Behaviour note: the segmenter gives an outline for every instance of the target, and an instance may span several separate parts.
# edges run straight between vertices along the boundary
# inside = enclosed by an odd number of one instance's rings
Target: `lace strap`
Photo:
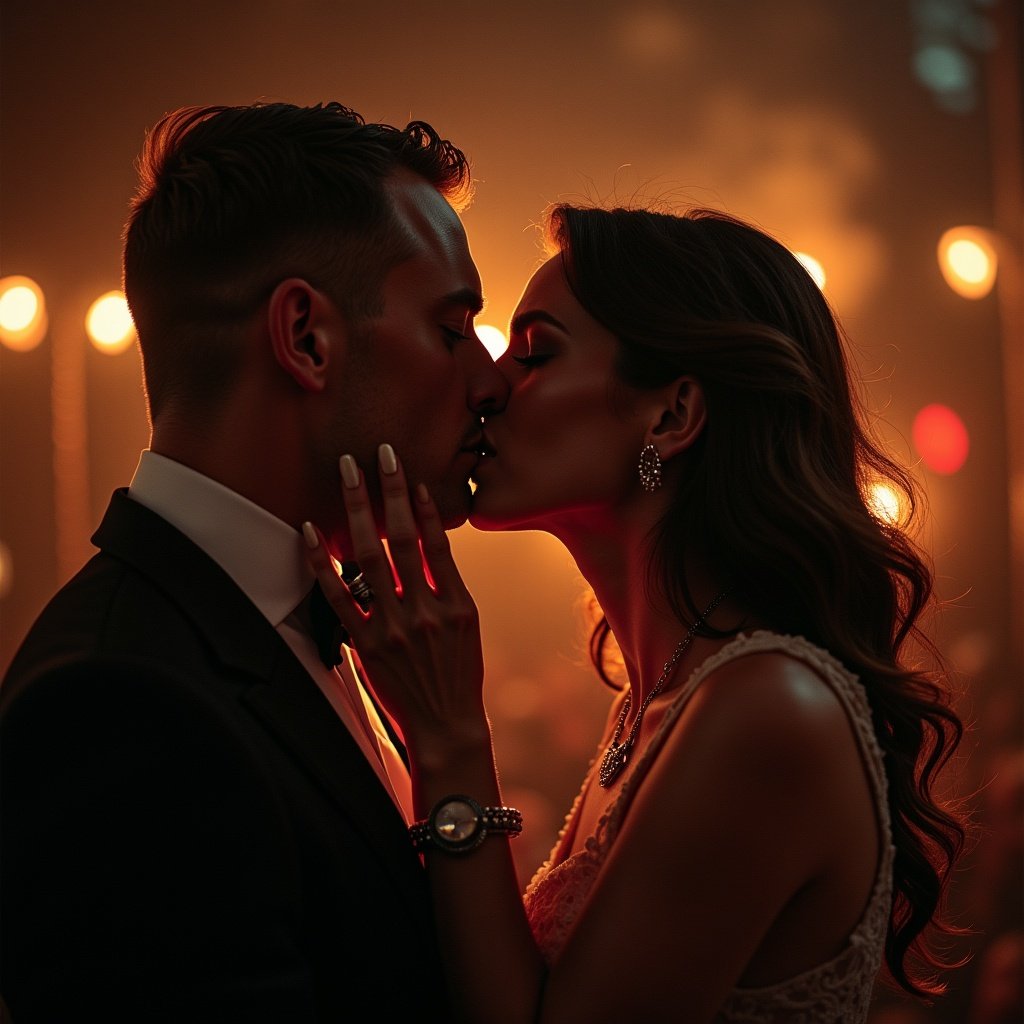
[[[619,796],[601,817],[594,835],[602,848],[613,841],[637,786],[642,782],[650,763],[662,747],[672,727],[703,680],[722,665],[745,655],[770,651],[780,651],[805,662],[828,684],[842,704],[854,731],[871,784],[887,854],[891,830],[883,756],[874,732],[870,710],[863,687],[857,679],[837,658],[802,637],[762,631],[740,635],[695,668],[667,710],[659,727],[623,781]]]

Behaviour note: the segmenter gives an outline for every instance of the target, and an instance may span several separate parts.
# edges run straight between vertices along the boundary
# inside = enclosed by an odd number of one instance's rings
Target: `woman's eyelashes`
[[[538,367],[553,358],[557,349],[557,344],[552,343],[549,339],[538,338],[531,333],[526,336],[519,338],[513,338],[509,351],[509,355],[513,362],[526,369],[532,369]]]
[[[533,368],[543,364],[552,358],[552,354],[535,353],[522,355],[512,355],[511,357],[515,363],[526,368]]]

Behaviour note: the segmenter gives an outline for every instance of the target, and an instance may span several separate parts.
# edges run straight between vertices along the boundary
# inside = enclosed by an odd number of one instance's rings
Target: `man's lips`
[[[477,434],[466,444],[462,447],[462,451],[476,456],[480,458],[492,457],[497,453],[486,434],[481,431]]]
[[[470,473],[470,479],[475,485],[478,481],[480,472],[497,453],[489,438],[484,432],[480,431],[475,436],[469,445],[462,450],[474,456],[475,463]]]

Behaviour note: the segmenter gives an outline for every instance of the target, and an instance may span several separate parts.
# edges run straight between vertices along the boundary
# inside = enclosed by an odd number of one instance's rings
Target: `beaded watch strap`
[[[436,804],[428,818],[414,823],[408,830],[414,848],[419,851],[431,847],[441,849],[447,852],[466,852],[478,846],[489,834],[506,835],[511,838],[521,834],[523,826],[522,812],[515,808],[506,806],[483,807],[468,797],[458,795],[444,798]],[[458,820],[448,820],[445,815],[452,808],[460,805],[469,810],[471,818]],[[467,834],[462,834],[468,825],[470,830]]]

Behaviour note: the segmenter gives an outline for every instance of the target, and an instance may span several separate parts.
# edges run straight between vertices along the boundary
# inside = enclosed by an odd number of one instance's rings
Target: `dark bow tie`
[[[309,610],[310,618],[310,631],[317,646],[321,659],[328,668],[335,668],[342,660],[340,647],[349,641],[349,635],[340,622],[317,581],[310,594]]]

